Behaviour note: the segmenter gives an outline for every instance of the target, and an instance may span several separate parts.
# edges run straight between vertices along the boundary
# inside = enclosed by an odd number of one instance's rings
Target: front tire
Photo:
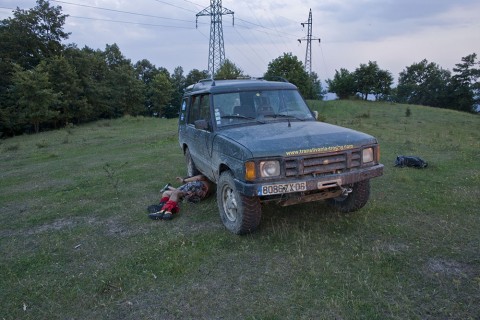
[[[365,180],[352,184],[352,192],[346,196],[342,196],[330,199],[327,199],[327,203],[333,207],[341,212],[346,213],[353,212],[358,210],[365,206],[369,199],[370,191],[370,180]]]
[[[217,200],[220,216],[223,223],[228,230],[237,235],[245,234],[255,231],[259,224],[261,217],[261,207],[259,199],[256,197],[248,197],[241,194],[236,190],[234,179],[231,172],[227,171],[222,173],[217,185]]]

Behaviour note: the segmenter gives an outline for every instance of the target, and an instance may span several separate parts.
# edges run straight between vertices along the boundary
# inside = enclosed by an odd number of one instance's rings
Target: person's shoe
[[[159,220],[164,219],[164,215],[165,215],[164,211],[157,211],[159,212],[151,213],[149,214],[148,217],[153,220]]]
[[[160,190],[160,193],[162,193],[168,190],[171,185],[172,184],[168,183]]]
[[[171,220],[173,218],[173,214],[171,212],[167,211],[163,213],[162,219],[165,220]]]
[[[156,213],[160,211],[163,207],[164,203],[159,203],[158,205],[156,204],[148,206],[147,209],[148,213]]]

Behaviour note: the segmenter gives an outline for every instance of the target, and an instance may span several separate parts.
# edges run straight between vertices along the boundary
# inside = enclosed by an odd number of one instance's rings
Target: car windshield
[[[213,99],[215,114],[215,120],[218,127],[222,127],[231,125],[235,125],[252,122],[259,122],[263,123],[271,121],[301,120],[301,121],[313,119],[311,112],[300,95],[297,90],[267,90],[263,91],[252,91],[228,93],[214,94]]]

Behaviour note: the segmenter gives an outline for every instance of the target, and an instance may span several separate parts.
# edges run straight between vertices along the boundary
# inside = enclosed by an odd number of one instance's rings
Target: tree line
[[[184,88],[210,76],[206,70],[192,69],[186,76],[181,66],[176,67],[172,73],[162,67],[157,67],[146,59],[134,63],[125,57],[116,44],[106,45],[105,49],[78,48],[76,44],[64,44],[71,34],[63,30],[67,15],[63,14],[61,6],[51,6],[47,0],[37,0],[35,7],[28,10],[15,9],[12,17],[0,21],[0,133],[0,137],[32,132],[103,119],[115,118],[126,115],[139,116],[176,117]],[[401,73],[398,86],[392,89],[393,78],[389,72],[379,68],[376,62],[361,65],[353,72],[343,69],[336,71],[334,79],[328,79],[329,91],[337,94],[340,99],[358,95],[365,99],[372,94],[377,99],[444,107],[472,112],[474,104],[478,104],[479,88],[476,54],[462,58],[462,63],[455,66],[455,75],[425,60],[408,68]],[[284,78],[295,84],[306,99],[322,99],[325,93],[317,74],[306,72],[302,62],[289,52],[269,62],[264,78],[270,79]],[[213,76],[217,79],[230,79],[247,76],[232,61],[226,60]]]
[[[438,64],[424,60],[407,67],[400,73],[397,87],[392,88],[393,78],[389,71],[380,69],[377,63],[370,61],[366,64],[362,64],[352,72],[343,68],[335,71],[334,78],[326,80],[329,87],[329,92],[333,92],[341,99],[346,99],[355,96],[359,96],[366,101],[371,94],[377,100],[384,100],[401,103],[422,105],[434,107],[445,108],[468,112],[476,112],[480,102],[480,63],[475,52],[462,58],[460,63],[456,63],[452,73],[448,70],[441,68]]]

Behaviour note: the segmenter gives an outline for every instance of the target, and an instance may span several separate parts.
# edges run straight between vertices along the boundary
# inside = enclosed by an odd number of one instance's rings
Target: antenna
[[[208,69],[209,74],[213,78],[216,70],[218,70],[225,59],[225,54],[223,34],[222,16],[228,14],[232,14],[232,25],[234,25],[234,12],[228,9],[222,7],[222,0],[210,0],[210,6],[196,14],[196,23],[198,28],[198,17],[203,16],[211,16],[209,48]]]
[[[304,26],[307,25],[308,29],[306,38],[298,39],[299,43],[306,40],[307,41],[307,45],[305,57],[305,71],[309,73],[310,74],[312,73],[311,58],[312,53],[311,44],[312,40],[318,40],[320,44],[321,39],[319,38],[312,38],[312,12],[310,8],[308,22],[302,23],[301,22],[302,27],[306,27]]]

